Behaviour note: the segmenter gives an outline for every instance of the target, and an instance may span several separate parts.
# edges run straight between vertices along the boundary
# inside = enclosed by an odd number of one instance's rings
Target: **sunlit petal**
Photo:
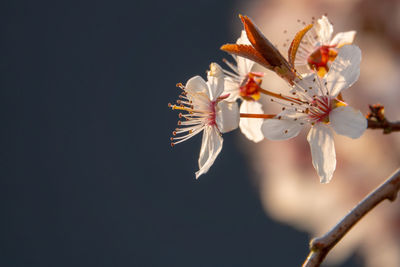
[[[226,75],[224,82],[224,90],[223,94],[229,94],[229,95],[226,99],[226,101],[235,101],[239,96],[240,91],[239,86],[240,86],[237,80],[236,82],[232,77],[227,77]]]
[[[238,105],[236,102],[232,102],[222,101],[217,104],[216,117],[216,123],[220,132],[225,133],[231,131],[235,129],[239,126],[239,121],[240,117]]]
[[[211,102],[215,100],[221,95],[224,90],[224,74],[222,68],[216,63],[211,63],[210,65],[210,69],[207,74],[208,74],[208,80],[209,90],[208,94],[210,98]]]
[[[334,171],[336,167],[336,157],[333,138],[332,130],[327,126],[323,124],[319,123],[312,127],[309,132],[307,139],[310,145],[312,157],[312,161],[313,165],[316,170],[319,177],[321,183],[328,183],[331,179]]]
[[[336,97],[341,91],[353,85],[358,79],[360,73],[361,51],[357,46],[353,45],[344,45],[339,51],[338,55],[331,65],[330,69],[325,77],[326,85],[332,97]]]
[[[342,32],[335,35],[335,36],[330,43],[330,45],[333,45],[340,48],[341,47],[347,44],[352,44],[354,40],[356,33],[356,31],[350,31],[346,32]]]
[[[322,18],[318,20],[315,26],[319,37],[321,42],[321,45],[325,45],[329,44],[333,31],[333,29],[332,24],[331,24],[326,16],[322,16]]]
[[[264,122],[261,129],[263,134],[265,138],[272,140],[286,140],[294,137],[297,136],[303,127],[303,125],[297,121],[294,121],[294,119],[268,119],[264,121]]]
[[[240,76],[244,76],[248,74],[251,70],[255,62],[246,58],[238,56],[236,58],[237,62],[237,66],[239,73]],[[236,43],[239,44],[244,44],[249,45],[251,44],[247,37],[246,32],[243,30],[242,29],[241,35],[238,39]]]
[[[188,92],[192,94],[200,93],[204,93],[208,95],[208,91],[209,91],[208,85],[201,76],[195,76],[191,78],[190,78],[186,84],[185,89]]]
[[[249,139],[255,142],[259,142],[264,139],[264,136],[261,130],[261,127],[264,121],[263,119],[253,118],[240,118],[240,122],[239,125],[242,133]],[[243,101],[240,107],[240,113],[259,114],[263,114],[262,105],[259,103],[255,101]]]
[[[204,130],[203,134],[202,143],[199,159],[198,164],[199,162],[199,171],[196,172],[196,180],[203,174],[207,172],[214,162],[216,158],[222,150],[223,139],[216,128],[217,127],[207,126]]]
[[[344,106],[333,109],[330,114],[330,120],[332,128],[334,129],[336,133],[347,136],[354,139],[359,137],[363,134],[367,127],[367,121],[366,119],[359,110],[356,110],[351,107],[347,106]]]

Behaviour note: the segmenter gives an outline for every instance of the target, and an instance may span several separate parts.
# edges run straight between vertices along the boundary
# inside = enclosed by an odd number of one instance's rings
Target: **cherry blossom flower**
[[[251,72],[255,62],[240,56],[232,55],[236,62],[236,65],[235,65],[227,61],[224,62],[231,68],[232,72],[224,69],[225,75],[225,93],[229,94],[228,100],[234,101],[239,98],[242,100],[240,108],[240,113],[257,114],[262,114],[263,112],[262,106],[258,101],[260,98],[260,93],[259,89],[262,81],[263,73]],[[249,139],[255,142],[259,142],[265,138],[260,130],[264,119],[258,118],[247,118],[241,117],[239,125],[242,133]],[[244,30],[235,44],[241,45],[239,44],[251,45]]]
[[[174,110],[179,110],[187,112],[187,114],[179,113],[179,118],[184,119],[178,121],[178,126],[173,133],[173,137],[171,137],[171,146],[178,144],[202,132],[203,132],[202,142],[198,164],[200,169],[196,172],[196,180],[201,175],[207,172],[214,162],[219,153],[221,152],[223,141],[221,134],[231,131],[237,128],[239,123],[239,112],[237,103],[225,101],[229,95],[221,95],[224,90],[224,75],[220,66],[216,63],[212,63],[208,72],[208,82],[204,81],[200,76],[196,76],[188,80],[185,86],[178,84],[177,86],[183,90],[175,104],[177,105],[168,104]]]
[[[312,125],[307,138],[311,148],[312,162],[314,167],[319,175],[321,183],[328,183],[331,179],[336,166],[336,158],[334,146],[332,129],[338,134],[347,136],[351,138],[358,138],[363,134],[367,127],[367,121],[360,111],[353,109],[338,97],[339,93],[356,82],[359,76],[359,67],[361,59],[361,52],[358,47],[351,45],[347,45],[340,50],[338,55],[326,76],[320,79],[317,74],[313,73],[296,82],[293,88],[291,97],[282,97],[279,101],[283,105],[281,113],[277,115],[275,119],[271,119],[265,120],[262,129],[265,137],[272,140],[284,140],[292,138],[298,135],[302,128],[306,125]],[[288,101],[281,101],[285,99]]]
[[[299,38],[298,43],[293,42],[289,51],[289,57],[293,57],[290,60],[299,73],[309,73],[311,69],[316,71],[321,78],[329,71],[329,67],[331,63],[336,57],[341,47],[347,44],[352,44],[356,33],[355,31],[341,32],[337,34],[332,38],[333,31],[333,27],[326,16],[322,16],[314,25],[308,25],[296,35],[295,39]]]

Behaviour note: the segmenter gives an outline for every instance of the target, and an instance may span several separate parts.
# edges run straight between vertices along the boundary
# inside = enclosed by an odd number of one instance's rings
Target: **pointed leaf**
[[[286,61],[277,49],[272,44],[253,23],[247,16],[240,16],[243,24],[248,38],[251,43],[256,50],[273,66],[280,66],[284,65]]]
[[[297,77],[293,69],[289,63],[282,55],[276,47],[267,39],[253,22],[246,16],[240,16],[243,24],[248,38],[251,43],[255,49],[260,53],[263,58],[273,66],[273,70],[279,75],[290,83]]]
[[[294,64],[297,52],[300,44],[303,38],[306,34],[313,26],[313,24],[310,24],[298,32],[296,34],[289,48],[288,53],[288,57],[290,65],[294,68]]]
[[[249,59],[256,62],[261,65],[268,69],[273,69],[273,67],[267,60],[263,58],[259,52],[251,46],[250,45],[230,44],[226,44],[220,47],[220,49],[226,52],[239,56]]]

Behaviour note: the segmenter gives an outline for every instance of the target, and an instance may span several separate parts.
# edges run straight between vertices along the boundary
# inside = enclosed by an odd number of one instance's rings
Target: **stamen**
[[[175,105],[168,103],[168,107],[174,110],[187,111],[186,115],[180,112],[177,116],[181,119],[184,118],[184,121],[178,120],[178,127],[172,133],[172,137],[170,138],[172,147],[179,143],[183,142],[203,131],[204,127],[208,125],[215,125],[215,105],[220,99],[211,102],[207,95],[203,93],[197,93],[185,91],[185,86],[180,83],[176,85],[184,91],[179,95]],[[229,94],[219,97],[222,99],[228,97]]]
[[[224,58],[223,61],[226,65],[238,75],[239,74],[238,67],[230,62]]]
[[[288,108],[292,110],[296,111],[304,109],[304,105],[297,103],[289,102],[288,104],[287,101],[282,101],[271,99],[271,102],[274,102],[280,104],[280,105]]]
[[[287,101],[296,103],[297,104],[303,102],[300,99],[292,97],[287,96],[283,96],[283,95],[279,93],[279,94],[266,90],[260,87],[257,89],[262,93],[273,97]]]
[[[177,83],[176,86],[177,87],[181,88],[183,91],[185,89],[184,85],[181,83]]]

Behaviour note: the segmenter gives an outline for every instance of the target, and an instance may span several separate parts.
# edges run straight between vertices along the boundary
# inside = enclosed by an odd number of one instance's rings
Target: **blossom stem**
[[[277,114],[252,114],[244,113],[240,113],[240,117],[245,118],[258,118],[267,119],[271,119],[277,116],[275,115]]]
[[[396,199],[398,191],[400,190],[400,167],[383,183],[368,195],[359,203],[328,232],[321,237],[315,238],[310,242],[310,252],[302,267],[317,267],[322,263],[328,253],[360,219],[381,202],[386,199],[393,201]]]
[[[297,103],[297,102],[301,102],[300,99],[295,98],[287,96],[285,96],[279,93],[279,94],[269,91],[264,89],[259,86],[258,85],[258,90],[259,92],[267,95],[273,97],[277,98],[282,100],[289,101]]]

